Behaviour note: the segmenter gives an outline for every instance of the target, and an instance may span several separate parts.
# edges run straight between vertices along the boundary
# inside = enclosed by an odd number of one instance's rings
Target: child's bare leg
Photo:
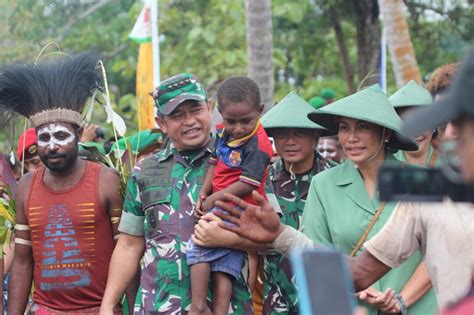
[[[259,263],[259,257],[257,253],[258,252],[247,252],[248,257],[249,273],[249,277],[248,282],[250,290],[250,292],[254,292],[254,291],[256,284],[258,275]]]
[[[213,296],[213,315],[227,315],[229,312],[229,307],[232,291],[232,277],[226,273],[220,272],[213,272],[214,289]]]
[[[191,307],[189,313],[191,315],[210,315],[212,314],[210,310],[207,305],[207,296],[210,273],[210,263],[198,263],[191,266],[190,265],[191,286],[191,300],[192,298]]]

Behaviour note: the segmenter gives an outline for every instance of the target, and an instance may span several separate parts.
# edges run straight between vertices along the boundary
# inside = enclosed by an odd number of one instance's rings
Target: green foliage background
[[[51,42],[56,42],[63,52],[70,54],[94,48],[103,54],[114,105],[127,121],[130,134],[136,130],[135,111],[135,72],[139,45],[127,39],[143,4],[132,0],[89,1],[85,0],[1,0],[0,5],[0,64],[15,62],[30,62],[35,60],[44,46]],[[244,0],[159,0],[159,19],[161,74],[162,79],[183,71],[195,73],[206,85],[212,96],[219,82],[231,75],[245,75],[247,70],[245,11]],[[330,87],[336,90],[338,99],[348,94],[338,48],[326,9],[328,3],[335,4],[340,17],[351,64],[356,70],[357,60],[355,17],[348,1],[300,0],[296,1],[272,0],[275,85],[274,102],[278,101],[291,90],[295,90],[307,99],[318,94],[322,87]],[[473,42],[474,36],[474,8],[466,1],[418,0],[405,0],[411,35],[422,75],[427,77],[438,66],[459,60]],[[23,129],[23,120],[17,119],[15,134],[4,124],[0,133],[0,151],[11,151],[12,143]],[[110,127],[105,125],[105,112],[96,109],[93,121],[99,123],[108,130],[108,136],[112,135]],[[393,92],[396,88],[390,64],[388,64],[388,91]],[[54,47],[48,47],[47,52],[55,51]]]

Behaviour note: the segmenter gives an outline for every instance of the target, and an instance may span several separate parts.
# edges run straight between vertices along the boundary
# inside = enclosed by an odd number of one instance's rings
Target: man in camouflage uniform
[[[273,190],[282,211],[281,222],[298,230],[312,176],[330,167],[329,162],[323,159],[315,150],[319,136],[325,129],[307,119],[307,114],[313,110],[311,106],[295,93],[291,93],[262,117],[262,123],[268,134],[274,138],[276,149],[280,157],[271,167],[269,176],[270,182],[269,188]],[[289,259],[275,252],[267,251],[263,259],[263,314],[274,314],[278,313],[293,314],[298,314],[298,295],[295,285],[295,278],[291,269]]]
[[[157,122],[169,139],[165,149],[145,159],[136,166],[128,184],[123,213],[119,229],[122,233],[112,259],[107,287],[102,305],[102,314],[110,314],[111,306],[118,301],[129,281],[133,278],[142,256],[140,289],[135,307],[135,313],[176,314],[188,314],[191,302],[190,276],[186,258],[186,243],[193,232],[196,221],[194,214],[194,207],[207,170],[212,142],[210,138],[211,106],[201,85],[193,75],[184,73],[163,81],[155,91],[153,96],[158,109]],[[248,269],[245,262],[240,277],[233,284],[233,291],[229,313],[240,314],[253,314],[250,293],[247,285]],[[212,302],[211,289],[207,301]]]

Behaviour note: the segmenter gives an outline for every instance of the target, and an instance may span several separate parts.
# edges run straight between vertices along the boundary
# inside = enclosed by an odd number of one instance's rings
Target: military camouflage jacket
[[[280,157],[270,170],[269,181],[270,188],[275,195],[282,210],[281,222],[298,229],[312,177],[318,173],[331,167],[331,164],[325,160],[316,151],[313,167],[308,173],[301,175],[294,175],[294,179],[284,168],[284,164]],[[276,253],[270,253],[264,256],[264,276],[263,299],[263,314],[275,314],[279,313],[292,314],[298,314],[298,294],[295,287],[295,280],[291,268],[289,260],[285,257]]]
[[[165,149],[145,159],[137,165],[128,183],[123,212],[119,230],[125,233],[133,235],[144,235],[146,242],[145,252],[142,263],[142,269],[140,285],[135,307],[135,313],[144,314],[188,314],[191,302],[190,274],[186,259],[186,244],[194,230],[194,226],[197,221],[194,215],[194,207],[208,167],[208,160],[211,152],[212,140],[209,145],[201,150],[184,155],[179,153],[170,143]],[[251,296],[247,285],[248,273],[248,267],[246,261],[240,276],[233,284],[233,290],[230,312],[236,314],[252,314]],[[211,287],[208,296],[209,304],[212,298]]]

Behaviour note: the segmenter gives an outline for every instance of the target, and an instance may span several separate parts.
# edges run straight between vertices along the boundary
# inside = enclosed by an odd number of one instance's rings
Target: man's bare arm
[[[31,175],[26,175],[21,178],[18,188],[16,203],[16,223],[17,229],[15,233],[16,238],[15,255],[10,274],[9,288],[8,292],[10,297],[14,297],[9,300],[8,307],[8,314],[23,314],[26,306],[31,289],[33,274],[33,267],[34,263],[33,259],[30,233],[24,210],[25,200],[29,194],[29,187],[31,183]]]
[[[120,186],[121,184],[119,176],[116,172],[111,169],[105,168],[101,168],[101,175],[100,179],[101,183],[100,187],[101,191],[101,201],[103,198],[103,204],[107,210],[110,219],[114,237],[114,244],[117,244],[118,239],[120,236],[118,229],[122,212],[123,201],[120,192]],[[139,273],[138,270],[131,280],[125,291],[129,309],[132,314],[133,312],[134,303],[139,285]]]
[[[375,258],[375,257],[366,250],[365,250],[358,256],[349,258],[350,267],[356,290],[356,291],[360,291],[366,289],[375,282],[388,272],[391,268]]]
[[[254,199],[258,202],[259,206],[252,205],[247,203],[238,197],[226,194],[223,200],[231,202],[245,211],[236,210],[230,205],[219,200],[216,204],[230,213],[228,214],[220,213],[216,213],[217,216],[230,221],[236,226],[230,226],[219,221],[219,226],[258,243],[272,243],[272,246],[279,246],[275,248],[283,254],[288,254],[288,250],[298,245],[303,247],[307,247],[312,245],[317,246],[317,244],[313,243],[302,233],[284,225],[280,221],[278,216],[264,198],[254,191],[253,194]],[[364,290],[390,270],[390,267],[378,260],[365,249],[360,255],[354,258],[349,258],[350,266],[357,291]]]
[[[428,273],[425,262],[422,261],[400,292],[400,294],[403,298],[405,302],[407,307],[409,307],[414,304],[426,294],[432,287],[431,279]]]
[[[115,242],[119,233],[118,228],[122,211],[123,201],[120,192],[120,185],[121,185],[119,176],[114,170],[107,168],[103,167],[99,170],[101,171],[100,178],[99,190],[100,198],[102,205],[110,219],[113,232]]]
[[[124,293],[126,289],[134,279],[135,276],[139,269],[139,262],[143,255],[145,247],[145,241],[143,236],[136,236],[122,233],[114,250],[109,268],[107,285],[102,302],[100,314],[113,314],[113,309]]]

